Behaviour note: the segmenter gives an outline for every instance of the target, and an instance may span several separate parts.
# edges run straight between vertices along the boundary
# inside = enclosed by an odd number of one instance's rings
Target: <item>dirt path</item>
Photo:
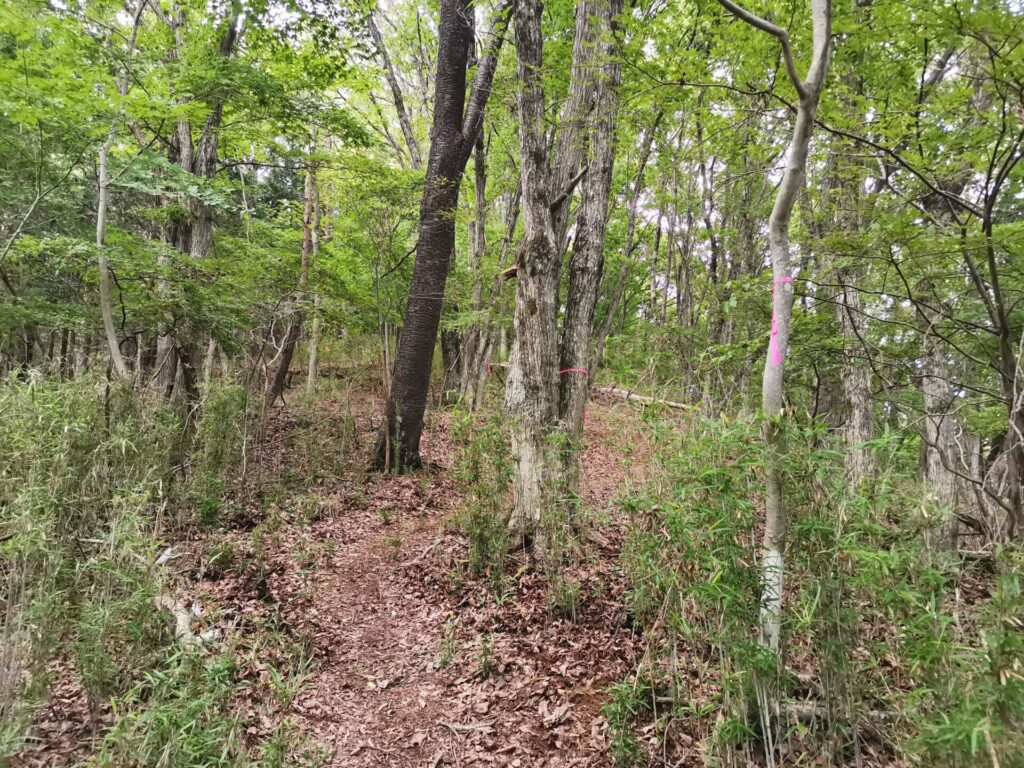
[[[543,580],[522,561],[510,563],[511,588],[499,602],[486,582],[468,577],[466,541],[449,523],[459,504],[459,490],[450,475],[454,460],[446,413],[430,416],[423,451],[435,465],[413,476],[390,477],[362,474],[375,429],[373,404],[357,404],[349,392],[274,413],[261,448],[249,455],[233,496],[225,500],[222,526],[175,545],[182,555],[169,566],[168,590],[188,601],[200,616],[196,630],[214,628],[238,660],[239,691],[238,712],[247,743],[264,743],[290,721],[289,742],[301,754],[306,743],[323,748],[328,766],[520,766],[527,768],[611,765],[603,709],[609,685],[629,673],[641,651],[641,639],[628,628],[622,597],[625,585],[618,568],[623,528],[612,501],[630,480],[631,466],[646,466],[645,447],[632,406],[611,402],[592,404],[586,430],[583,494],[585,506],[595,511],[587,557],[568,574],[580,588],[579,610],[572,623],[552,612]],[[57,666],[51,697],[38,713],[36,733],[18,765],[68,765],[84,758],[93,744],[84,694],[66,663]],[[290,755],[285,764],[299,768],[308,764]]]
[[[296,574],[294,551],[277,553],[267,585],[288,626],[311,637],[315,662],[311,676],[287,712],[311,738],[331,750],[330,766],[610,766],[606,751],[606,724],[601,712],[607,686],[626,673],[639,650],[639,640],[627,627],[619,600],[623,586],[616,569],[618,546],[614,525],[605,530],[601,549],[577,576],[586,594],[575,623],[553,617],[542,584],[524,569],[514,591],[499,605],[485,585],[466,583],[458,570],[466,551],[461,537],[443,527],[459,502],[448,472],[453,459],[444,415],[432,418],[423,449],[438,464],[429,472],[410,477],[370,477],[324,497],[325,515],[304,534],[285,530],[283,541],[306,541],[305,569]],[[605,510],[629,473],[622,453],[609,447],[612,429],[599,406],[587,422],[586,501]]]

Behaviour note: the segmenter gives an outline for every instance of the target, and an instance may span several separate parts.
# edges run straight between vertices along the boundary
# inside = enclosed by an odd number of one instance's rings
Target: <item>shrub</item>
[[[231,384],[221,385],[213,384],[203,404],[202,412],[195,438],[195,445],[192,456],[189,486],[189,496],[196,509],[197,518],[201,525],[212,526],[220,520],[221,500],[228,487],[224,479],[227,470],[241,459],[246,442],[246,412],[248,401],[247,392],[242,386]]]
[[[223,768],[248,765],[247,757],[240,739],[240,721],[231,711],[236,684],[234,680],[235,661],[230,655],[220,654],[207,658],[198,652],[179,652],[145,675],[143,680],[112,702],[117,723],[106,736],[92,764],[102,768],[137,766],[141,768]]]
[[[509,546],[507,530],[507,497],[512,471],[508,439],[504,431],[502,414],[496,413],[484,419],[476,419],[471,413],[455,413],[452,426],[454,442],[460,446],[456,459],[455,479],[464,485],[463,504],[457,516],[457,522],[468,538],[470,571],[475,576],[488,576],[496,592],[504,590],[505,566]]]
[[[28,714],[45,689],[44,665],[61,644],[78,649],[77,660],[83,684],[94,707],[110,692],[123,688],[134,676],[140,662],[167,640],[154,617],[151,600],[156,588],[152,571],[152,525],[165,488],[176,422],[160,409],[144,409],[136,397],[94,379],[85,378],[65,383],[8,381],[0,390],[0,584],[5,611],[2,642],[4,649],[0,690],[0,760],[17,752]]]
[[[918,512],[920,493],[896,442],[881,437],[876,444],[883,470],[868,493],[850,490],[844,481],[841,455],[828,449],[829,439],[816,427],[790,426],[784,497],[790,521],[782,643],[778,661],[756,642],[760,590],[758,561],[762,450],[756,421],[695,420],[663,435],[657,458],[659,473],[647,488],[622,502],[633,523],[622,561],[632,586],[627,597],[635,618],[655,631],[658,641],[644,663],[653,686],[664,690],[672,702],[670,717],[701,737],[724,764],[750,758],[757,740],[784,746],[787,760],[852,764],[868,737],[895,761],[959,767],[1024,764],[1024,605],[1020,552],[1005,550],[996,554],[994,576],[928,551]],[[627,753],[636,749],[627,732],[644,710],[616,688],[609,717],[617,741]],[[765,684],[780,708],[765,716],[754,683]],[[700,668],[703,685],[695,686],[678,670]],[[960,602],[958,584],[966,583],[974,599]]]

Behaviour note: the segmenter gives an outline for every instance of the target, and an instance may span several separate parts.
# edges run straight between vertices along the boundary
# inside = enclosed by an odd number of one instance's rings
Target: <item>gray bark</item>
[[[541,28],[542,6],[538,0],[522,0],[516,12],[515,29],[518,66],[524,235],[516,260],[515,336],[506,385],[506,408],[511,416],[514,461],[513,506],[509,521],[511,539],[532,546],[541,555],[549,548],[551,528],[570,521],[557,504],[571,501],[576,491],[575,464],[590,378],[588,370],[594,310],[603,263],[603,249],[614,149],[614,125],[620,66],[612,55],[611,21],[622,10],[618,0],[582,0],[577,9],[571,81],[552,168],[549,162],[545,120],[545,93],[541,77],[544,44]],[[573,185],[584,179],[576,237],[569,269],[569,289],[560,344],[558,336],[559,275]]]
[[[856,285],[852,284],[853,272],[841,269],[838,274],[840,287],[836,300],[840,333],[847,350],[842,367],[842,386],[849,410],[849,418],[846,428],[847,451],[844,457],[845,469],[848,482],[855,489],[863,489],[876,472],[874,452],[864,445],[875,438],[875,427],[872,391],[872,372],[870,366],[855,353],[865,348],[863,344],[867,330],[867,324],[861,309],[861,297]]]
[[[813,55],[806,79],[799,78],[791,51],[787,31],[753,14],[730,0],[719,0],[724,7],[747,23],[779,39],[787,74],[799,97],[798,108],[783,175],[768,224],[773,275],[772,324],[762,383],[762,404],[765,421],[763,430],[767,451],[766,467],[765,522],[762,549],[762,607],[759,638],[763,644],[777,654],[780,639],[785,547],[788,523],[783,498],[782,467],[785,455],[783,377],[789,342],[793,293],[789,239],[789,229],[793,208],[804,185],[807,157],[819,100],[828,70],[831,36],[831,0],[811,0],[813,39]]]
[[[308,361],[308,368],[306,386],[307,395],[313,394],[319,373],[319,343],[321,319],[320,314],[321,297],[318,292],[313,298],[313,312],[309,342]]]
[[[957,546],[958,521],[957,516],[958,479],[955,470],[959,460],[956,439],[958,429],[957,418],[953,409],[953,392],[949,382],[949,367],[938,339],[926,330],[924,337],[924,356],[922,360],[920,386],[925,406],[922,479],[928,491],[927,507],[936,520],[928,529],[926,540],[931,548],[943,551],[954,551]]]
[[[558,376],[557,313],[560,258],[551,206],[552,173],[548,163],[545,118],[545,97],[541,76],[543,62],[542,7],[540,0],[519,0],[515,15],[515,35],[518,65],[518,103],[522,145],[522,186],[524,234],[516,259],[516,305],[514,317],[514,342],[506,387],[505,407],[511,417],[512,451],[516,465],[513,486],[513,508],[509,522],[510,540],[544,551],[543,521],[553,499],[557,497],[558,462],[552,438],[558,419]]]
[[[109,154],[116,140],[118,126],[124,115],[123,101],[128,92],[131,73],[131,64],[134,54],[140,23],[147,2],[140,2],[133,16],[133,20],[123,72],[118,77],[118,94],[120,98],[116,114],[108,132],[108,136],[101,147],[98,160],[98,192],[95,242],[98,254],[99,296],[102,321],[113,370],[121,381],[131,381],[131,373],[120,349],[120,345],[113,319],[109,266],[106,257],[105,244],[109,199],[110,178],[109,173]]]
[[[422,162],[419,147],[406,106],[402,90],[394,66],[388,53],[381,33],[372,15],[370,15],[368,21],[370,32],[381,58],[384,69],[385,78],[391,91],[397,116],[410,157],[412,167],[418,169],[422,166]]]

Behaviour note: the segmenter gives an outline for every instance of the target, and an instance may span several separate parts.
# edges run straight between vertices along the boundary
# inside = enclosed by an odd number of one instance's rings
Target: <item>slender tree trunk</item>
[[[491,48],[478,67],[467,109],[466,104],[466,73],[472,39],[471,6],[468,0],[442,0],[440,15],[437,74],[435,83],[434,118],[424,191],[420,209],[420,222],[416,258],[389,392],[385,422],[375,455],[374,468],[401,471],[421,466],[419,447],[447,278],[455,242],[455,215],[461,178],[482,123],[483,110],[490,93],[496,63],[507,22],[508,3],[499,10],[491,31]]]
[[[300,270],[296,295],[293,305],[291,321],[280,353],[278,365],[270,381],[266,394],[266,408],[272,407],[278,399],[282,398],[295,348],[301,336],[304,323],[304,308],[310,261],[318,253],[319,208],[320,209],[315,167],[311,165],[306,170],[304,189],[303,238]],[[312,146],[315,152],[315,133]]]
[[[372,37],[380,55],[386,80],[391,91],[397,116],[410,157],[411,164],[414,169],[419,169],[422,165],[420,150],[405,103],[402,90],[395,70],[385,45],[383,37],[372,14],[368,18],[368,24]]]
[[[114,324],[113,317],[109,267],[106,256],[105,239],[108,213],[110,180],[109,171],[109,154],[116,140],[118,125],[124,114],[123,101],[128,93],[131,74],[131,63],[134,56],[139,27],[146,2],[141,0],[133,16],[132,30],[129,38],[124,70],[118,78],[118,93],[121,100],[118,105],[116,117],[111,124],[107,137],[100,149],[98,161],[98,193],[96,227],[96,243],[98,255],[99,289],[100,308],[104,331],[113,370],[119,379],[127,382],[131,380],[131,374],[120,349],[120,344]]]
[[[443,405],[453,405],[458,399],[460,386],[462,363],[462,358],[465,352],[462,342],[462,335],[458,330],[446,329],[441,331],[440,339],[442,355],[442,364],[444,371],[441,401]]]
[[[316,293],[313,300],[313,312],[309,342],[307,379],[306,384],[306,392],[309,396],[314,392],[319,373],[319,348],[320,326],[321,322],[320,315],[321,295]]]
[[[482,263],[486,248],[486,182],[485,149],[483,138],[482,130],[476,141],[474,151],[474,218],[469,222],[471,251],[470,272],[475,276],[471,298],[471,310],[478,315],[482,309],[483,289]],[[486,344],[484,323],[478,323],[473,327],[468,329],[461,341],[461,353],[459,363],[458,398],[467,387],[466,380],[471,374],[470,369],[478,351],[478,347]]]
[[[218,345],[215,339],[210,339],[207,344],[206,353],[204,357],[202,372],[201,395],[205,398],[209,396],[214,376],[214,371],[218,348]]]
[[[627,215],[627,229],[623,253],[623,261],[609,300],[609,305],[603,321],[596,332],[593,355],[590,360],[589,368],[592,374],[596,372],[602,360],[604,345],[614,323],[618,309],[623,299],[630,269],[632,265],[632,256],[636,246],[636,223],[646,167],[649,161],[656,131],[663,117],[663,112],[659,111],[650,127],[640,139],[641,153],[636,174],[630,194]]]
[[[499,274],[494,277],[487,303],[486,320],[474,333],[474,339],[466,360],[467,367],[463,374],[460,396],[466,407],[476,411],[482,403],[489,367],[497,338],[505,329],[497,325],[498,320],[504,317],[508,308],[509,295],[504,289],[505,277],[500,271],[511,253],[520,212],[521,184],[517,186],[506,211],[505,232],[499,248],[498,265]]]
[[[958,522],[956,515],[958,482],[955,470],[959,460],[956,439],[958,429],[957,418],[953,410],[954,397],[949,381],[949,367],[937,338],[925,328],[924,335],[924,356],[922,360],[920,385],[925,407],[922,480],[927,488],[932,514],[936,516],[935,523],[929,528],[926,539],[933,549],[944,551],[955,551],[957,544]]]
[[[805,80],[800,79],[790,50],[788,31],[752,14],[731,0],[719,0],[723,6],[747,23],[776,37],[780,42],[787,73],[799,97],[798,108],[783,175],[768,224],[773,276],[771,331],[762,384],[762,402],[765,421],[763,431],[767,453],[766,463],[765,522],[762,551],[762,589],[760,633],[762,643],[777,654],[779,646],[783,589],[784,555],[788,522],[784,506],[782,472],[785,455],[784,425],[785,419],[783,380],[786,355],[788,351],[793,295],[789,240],[789,230],[793,207],[804,185],[807,157],[817,109],[828,68],[831,32],[831,0],[811,0],[813,36],[813,57]]]
[[[116,127],[112,126],[99,154],[99,190],[97,208],[96,233],[96,243],[98,254],[99,286],[99,298],[104,331],[113,370],[118,378],[124,381],[129,381],[131,376],[121,351],[113,317],[109,270],[105,252],[105,238],[108,202],[109,198],[109,177],[108,156],[116,138]]]

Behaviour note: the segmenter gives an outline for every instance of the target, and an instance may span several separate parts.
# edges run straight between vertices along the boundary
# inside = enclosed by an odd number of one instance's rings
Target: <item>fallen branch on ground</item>
[[[642,395],[623,389],[615,387],[595,387],[595,392],[647,405],[663,405],[670,408],[680,410],[691,410],[694,406],[690,404],[673,401]]]
[[[175,634],[181,644],[186,647],[192,647],[199,646],[216,639],[219,635],[217,628],[211,628],[201,633],[197,634],[192,631],[191,624],[193,613],[187,608],[183,602],[166,595],[159,595],[154,601],[156,608],[167,611],[172,614],[175,620]]]

